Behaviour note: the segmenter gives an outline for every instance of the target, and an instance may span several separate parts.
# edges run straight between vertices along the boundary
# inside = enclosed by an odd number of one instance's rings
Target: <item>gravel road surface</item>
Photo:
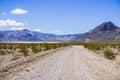
[[[53,52],[55,53],[47,57],[40,59],[39,59],[33,63],[28,67],[27,67],[23,70],[15,75],[15,77],[13,74],[11,78],[7,78],[4,80],[120,80],[120,62],[112,61],[114,60],[109,60],[98,55],[91,51],[87,49],[82,46],[74,46],[60,50]]]

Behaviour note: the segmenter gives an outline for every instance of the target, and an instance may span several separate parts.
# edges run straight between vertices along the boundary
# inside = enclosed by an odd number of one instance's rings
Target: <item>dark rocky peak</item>
[[[105,22],[97,26],[94,30],[97,31],[113,31],[117,29],[118,29],[120,28],[113,23],[109,21],[110,22]]]

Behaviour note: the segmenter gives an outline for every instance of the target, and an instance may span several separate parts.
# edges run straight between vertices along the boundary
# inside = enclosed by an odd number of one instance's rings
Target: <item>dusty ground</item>
[[[100,56],[89,50],[84,48],[83,46],[72,46],[74,47],[70,47],[56,50],[57,51],[50,51],[42,54],[38,54],[28,58],[24,60],[20,63],[19,64],[19,66],[16,66],[16,62],[11,64],[11,65],[13,64],[15,65],[11,67],[7,67],[8,70],[1,68],[0,73],[1,80],[120,80],[120,62],[118,61],[109,60]],[[18,61],[20,62],[21,60]]]

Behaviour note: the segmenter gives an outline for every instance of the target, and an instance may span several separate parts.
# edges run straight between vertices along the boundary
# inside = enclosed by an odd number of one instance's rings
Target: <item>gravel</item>
[[[20,72],[15,72],[18,74],[16,75],[11,77],[13,78],[7,78],[4,80],[120,80],[120,62],[109,60],[98,55],[91,51],[87,49],[82,46],[74,46],[67,48],[54,52],[55,53],[42,59],[41,58],[35,61],[31,65]]]

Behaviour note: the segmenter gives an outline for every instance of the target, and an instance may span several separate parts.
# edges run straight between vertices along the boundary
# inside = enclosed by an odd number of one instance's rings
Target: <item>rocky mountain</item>
[[[26,42],[30,41],[37,42],[37,41],[46,42],[50,41],[55,42],[53,41],[57,42],[55,41],[62,42],[66,42],[71,41],[80,37],[82,35],[80,34],[75,34],[63,35],[59,35],[49,34],[43,33],[32,31],[25,29],[23,30],[14,30],[0,31],[0,42]]]
[[[87,41],[85,42],[94,41],[107,41],[120,40],[120,28],[118,26],[111,22],[105,22],[99,25],[94,29],[89,31],[90,32],[87,32],[84,34],[78,39],[76,40],[79,41]]]

